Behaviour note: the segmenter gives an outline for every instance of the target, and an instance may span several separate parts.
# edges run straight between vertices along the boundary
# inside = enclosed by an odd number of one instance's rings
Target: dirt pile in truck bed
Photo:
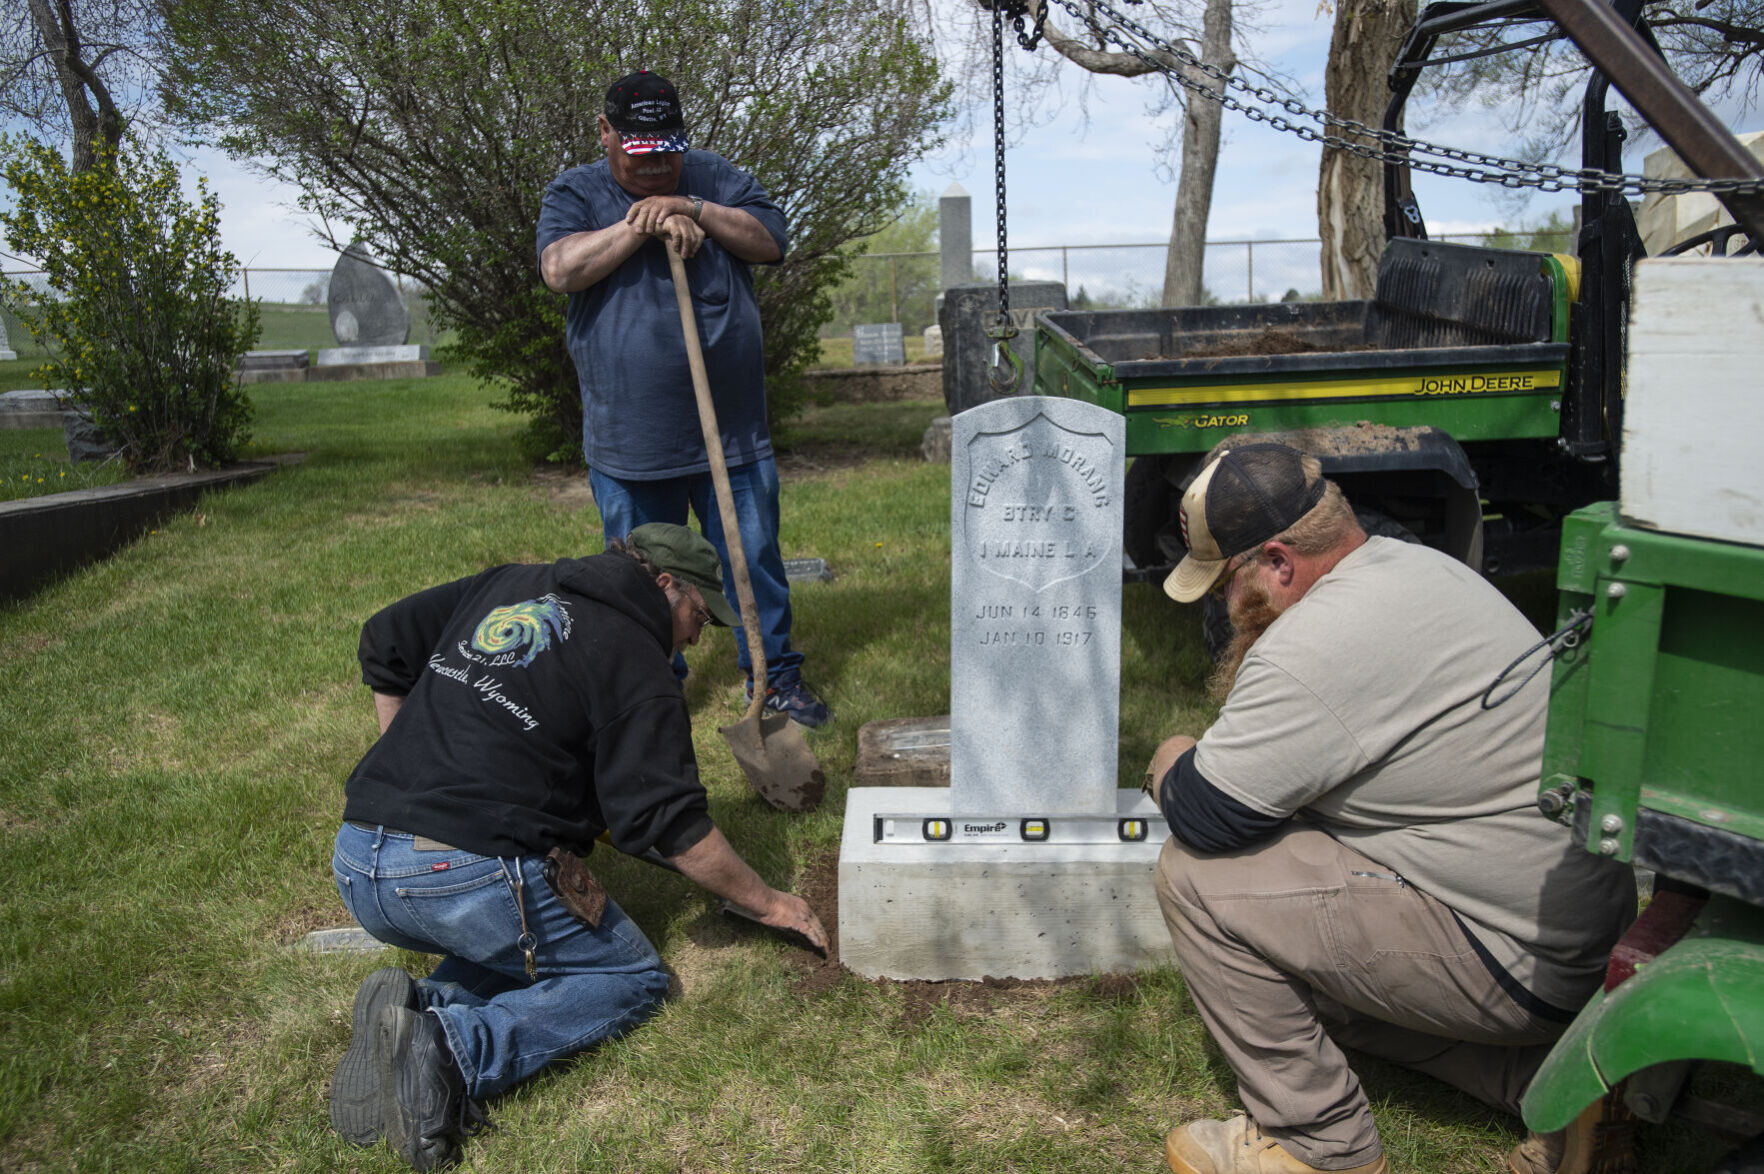
[[[1368,351],[1377,349],[1374,344],[1361,342],[1343,346],[1324,346],[1310,340],[1293,330],[1269,328],[1256,333],[1243,332],[1239,335],[1185,349],[1172,356],[1159,356],[1167,359],[1212,358],[1281,355],[1326,352]]]

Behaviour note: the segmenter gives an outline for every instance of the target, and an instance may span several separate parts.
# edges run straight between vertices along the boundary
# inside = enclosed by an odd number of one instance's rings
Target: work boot
[[[477,1133],[484,1121],[481,1108],[465,1094],[463,1077],[447,1043],[441,1024],[437,1016],[403,1007],[388,1007],[382,1011],[375,1026],[381,1062],[382,1123],[386,1139],[392,1150],[416,1171],[442,1169],[458,1161],[460,1138]]]
[[[1632,1174],[1637,1169],[1634,1148],[1635,1116],[1624,1101],[1618,1088],[1609,1092],[1582,1112],[1567,1128],[1548,1134],[1531,1133],[1508,1154],[1507,1174]]]
[[[1556,1174],[1563,1162],[1566,1148],[1566,1130],[1559,1130],[1551,1133],[1541,1134],[1530,1131],[1525,1139],[1508,1154],[1507,1161],[1508,1174]]]
[[[334,1073],[330,1089],[329,1116],[334,1129],[351,1145],[369,1146],[382,1137],[380,1064],[375,1045],[379,1037],[374,1028],[381,1010],[386,1007],[417,1007],[417,989],[411,977],[401,969],[389,967],[373,971],[358,987],[352,1012],[352,1037],[349,1047]]]
[[[1175,1174],[1320,1174],[1319,1170],[1292,1156],[1272,1138],[1265,1136],[1247,1115],[1241,1114],[1226,1120],[1201,1120],[1178,1126],[1166,1138],[1166,1157],[1168,1165]],[[1382,1154],[1376,1161],[1330,1174],[1388,1174],[1388,1164]]]

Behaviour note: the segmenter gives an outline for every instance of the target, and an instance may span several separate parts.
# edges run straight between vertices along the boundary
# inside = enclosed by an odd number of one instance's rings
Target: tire
[[[1764,1137],[1759,1137],[1723,1158],[1719,1164],[1712,1170],[1710,1174],[1764,1174]]]
[[[1368,537],[1388,537],[1412,544],[1420,544],[1420,539],[1404,525],[1376,509],[1355,507],[1355,516]]]
[[[1138,456],[1125,474],[1123,498],[1124,529],[1123,538],[1124,550],[1135,566],[1142,569],[1164,565],[1166,558],[1159,546],[1158,533],[1174,520],[1180,497],[1166,475],[1171,462],[1168,457],[1156,455]]]

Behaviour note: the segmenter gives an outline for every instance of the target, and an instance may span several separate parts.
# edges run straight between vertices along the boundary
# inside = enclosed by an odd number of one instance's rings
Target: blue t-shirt
[[[664,240],[650,240],[605,279],[568,297],[566,338],[578,373],[584,413],[583,452],[587,465],[619,479],[650,480],[705,472],[708,464]],[[707,237],[696,255],[684,264],[727,463],[739,466],[771,455],[766,419],[761,328],[750,266]],[[537,231],[538,254],[559,238],[621,222],[636,199],[617,185],[605,160],[563,171],[546,189]],[[758,219],[785,252],[787,246],[785,218],[764,189],[750,176],[713,152],[688,150],[676,194],[746,211]]]

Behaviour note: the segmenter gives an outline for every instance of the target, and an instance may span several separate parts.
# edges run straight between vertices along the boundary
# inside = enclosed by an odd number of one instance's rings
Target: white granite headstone
[[[0,314],[0,361],[13,360],[19,356],[10,348],[4,316]]]
[[[951,804],[957,815],[1049,815],[1116,811],[1125,425],[1122,415],[1079,400],[1027,396],[991,401],[954,416],[952,437]]]

